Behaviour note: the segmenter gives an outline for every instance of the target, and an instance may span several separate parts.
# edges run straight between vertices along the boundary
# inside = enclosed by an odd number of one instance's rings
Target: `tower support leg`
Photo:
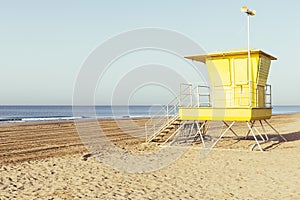
[[[229,128],[230,131],[237,137],[238,140],[240,140],[239,136],[236,133],[226,122],[226,121],[223,121],[223,122],[227,126],[227,128]],[[230,128],[229,127],[230,127]]]
[[[254,124],[253,122],[251,126],[250,123],[252,122],[248,123],[250,122],[247,122],[248,127],[250,132],[254,138],[256,142],[257,143],[253,145],[252,148],[253,149],[256,144],[259,148],[261,152],[262,150],[263,152],[263,150],[254,133],[253,128],[253,124]]]
[[[251,130],[252,129],[256,121],[250,121],[251,125]],[[251,131],[250,130],[250,129],[249,129],[245,137],[245,139],[247,139]]]
[[[286,143],[287,141],[287,139],[280,134],[267,120],[263,120],[267,123],[266,124],[270,125],[268,126],[271,127],[275,133],[277,133]]]
[[[207,124],[207,119],[199,128],[199,123],[197,123],[197,130],[198,130],[197,134],[199,134],[203,147],[205,148],[205,144],[204,139],[202,133],[204,133],[204,130],[202,129],[205,129],[205,125]]]
[[[269,140],[267,133],[263,124],[261,120],[259,120],[261,126],[263,131],[264,136],[265,134],[266,140],[266,141],[270,141]]]
[[[224,130],[222,134],[221,132],[221,134],[214,144],[213,144],[211,148],[212,150],[219,141],[228,131],[229,130],[230,130],[235,123],[235,121],[234,121],[227,127],[228,128]]]

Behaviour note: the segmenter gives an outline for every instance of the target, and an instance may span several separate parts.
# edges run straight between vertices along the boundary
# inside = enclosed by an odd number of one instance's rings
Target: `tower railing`
[[[267,84],[265,88],[265,104],[267,108],[272,108],[272,89],[271,85]]]
[[[179,105],[181,106],[188,107],[192,107],[193,105],[193,84],[189,83],[181,83],[180,86],[180,91],[179,100],[180,98]]]
[[[206,85],[199,85],[193,86],[193,84],[191,84],[181,83],[180,88],[180,101],[179,105],[182,107],[209,107],[211,106],[211,102],[210,87]]]
[[[271,85],[258,85],[257,83],[250,81],[251,82],[237,84],[233,86],[231,85],[213,85],[212,96],[211,98],[211,94],[210,87],[205,85],[198,85],[194,87],[192,84],[181,84],[180,101],[180,106],[185,107],[212,107],[210,106],[219,107],[244,107],[267,108],[272,108],[272,100]],[[185,97],[186,101],[181,100]]]
[[[196,90],[197,98],[197,106],[200,107],[211,107],[211,102],[210,87],[205,85],[197,85],[194,89]]]

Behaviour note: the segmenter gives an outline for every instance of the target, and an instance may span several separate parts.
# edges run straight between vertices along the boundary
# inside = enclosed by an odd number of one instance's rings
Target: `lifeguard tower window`
[[[270,59],[266,58],[265,56],[261,56],[259,62],[258,70],[257,83],[258,85],[265,86],[268,78],[270,66],[271,62]]]
[[[209,68],[208,70],[210,71],[209,76],[210,76],[210,80],[213,84],[214,85],[219,86],[223,85],[224,86],[230,86],[231,84],[231,78],[230,63],[230,59],[217,59],[213,60],[208,60],[207,59],[206,64]]]
[[[248,76],[247,63],[247,59],[243,58],[236,58],[238,59],[234,59],[234,80],[235,84],[240,85],[247,84],[248,82]]]

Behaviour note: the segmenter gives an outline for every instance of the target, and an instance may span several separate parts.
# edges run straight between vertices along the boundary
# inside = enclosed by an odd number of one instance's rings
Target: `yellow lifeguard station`
[[[248,54],[247,50],[240,50],[238,51],[226,51],[201,55],[187,56],[186,58],[196,61],[202,62],[206,64],[207,69],[210,80],[210,84],[212,88],[212,105],[205,107],[190,107],[179,107],[179,115],[181,120],[213,120],[236,121],[248,121],[269,119],[272,115],[271,92],[271,86],[266,84],[267,82],[271,61],[276,59],[276,58],[260,50],[251,50],[251,65],[248,68]]]
[[[201,55],[196,55],[186,56],[185,58],[205,63],[210,81],[210,85],[203,85],[181,84],[180,91],[180,95],[168,104],[160,115],[165,117],[153,117],[146,125],[146,133],[153,133],[146,137],[147,142],[152,141],[163,141],[163,145],[171,140],[171,144],[179,138],[183,136],[184,140],[190,140],[195,141],[195,138],[200,138],[203,144],[205,144],[204,136],[207,132],[210,121],[222,121],[227,128],[221,131],[220,135],[216,138],[214,144],[210,147],[213,148],[222,137],[230,130],[238,139],[242,138],[233,130],[233,125],[237,122],[243,122],[247,124],[248,129],[243,138],[247,139],[250,132],[256,143],[252,145],[252,149],[257,146],[263,152],[262,144],[270,141],[264,125],[267,125],[285,141],[287,140],[267,121],[272,116],[271,85],[266,84],[268,77],[272,60],[276,60],[276,58],[261,50],[255,49],[251,50],[235,50],[218,52]],[[254,126],[257,121],[263,131],[261,132]],[[174,103],[177,98],[179,100],[178,105]]]
[[[267,121],[272,115],[272,106],[271,85],[267,84],[271,63],[276,58],[269,54],[259,49],[250,49],[249,40],[249,24],[250,16],[254,16],[256,12],[248,9],[248,7],[244,6],[240,10],[248,15],[248,49],[224,51],[199,55],[194,55],[186,56],[185,58],[200,62],[205,63],[210,81],[210,85],[203,85],[181,84],[180,89],[180,95],[170,102],[158,115],[151,118],[146,124],[146,141],[161,141],[165,144],[170,141],[172,143],[182,136],[184,140],[190,139],[194,142],[196,138],[200,138],[204,146],[205,144],[204,136],[207,132],[209,121],[220,121],[224,123],[227,128],[221,132],[211,147],[212,149],[222,137],[230,130],[239,140],[240,138],[233,129],[233,125],[237,122],[245,122],[248,128],[245,139],[251,133],[256,143],[252,145],[252,149],[257,145],[262,152],[261,144],[275,139],[269,139],[265,126],[266,124],[285,141],[287,140]],[[262,131],[254,126],[257,121]]]
[[[185,58],[205,63],[210,80],[211,89],[208,91],[213,94],[201,94],[198,89],[196,91],[197,107],[192,104],[179,106],[179,119],[184,120],[205,121],[199,129],[200,133],[206,132],[203,129],[208,121],[223,121],[228,128],[222,132],[217,142],[223,137],[226,132],[230,130],[237,136],[232,127],[236,122],[246,122],[248,127],[247,138],[250,132],[257,143],[251,147],[253,148],[257,145],[261,151],[263,150],[256,136],[256,134],[266,143],[269,139],[264,127],[263,122],[273,129],[283,140],[287,140],[266,120],[271,118],[272,114],[271,89],[271,85],[267,84],[271,61],[277,59],[261,50],[254,49],[250,51],[246,50],[237,50],[225,51],[200,55],[188,56]],[[185,86],[191,88],[188,90],[182,86],[181,99],[189,95],[183,91],[193,91],[191,83]],[[257,128],[252,128],[257,120],[260,123],[264,136],[259,132]],[[203,103],[200,98],[207,96]],[[206,86],[196,86],[197,88],[202,88]],[[191,92],[189,97],[194,98]],[[226,123],[229,120],[231,124]]]

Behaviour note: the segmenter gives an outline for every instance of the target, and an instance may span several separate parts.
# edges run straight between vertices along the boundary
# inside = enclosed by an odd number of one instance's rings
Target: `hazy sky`
[[[180,0],[149,1],[141,0],[77,1],[73,0],[55,1],[20,1],[11,1],[0,1],[0,84],[1,92],[0,105],[33,104],[71,104],[74,83],[84,61],[95,48],[106,40],[119,33],[142,27],[155,27],[175,30],[188,36],[201,45],[207,52],[226,49],[246,47],[246,16],[240,12],[240,7],[246,5],[256,10],[258,14],[251,19],[251,27],[252,31],[251,46],[262,49],[278,58],[272,65],[269,81],[272,85],[273,93],[273,104],[282,105],[289,104],[300,105],[300,69],[298,65],[300,38],[300,1],[292,0],[281,1],[267,0],[228,0],[224,1],[218,0],[203,1],[199,0],[184,1]],[[137,97],[139,104],[149,104],[149,99],[143,95]],[[106,100],[101,100],[101,94],[98,98],[98,104],[106,104]]]

